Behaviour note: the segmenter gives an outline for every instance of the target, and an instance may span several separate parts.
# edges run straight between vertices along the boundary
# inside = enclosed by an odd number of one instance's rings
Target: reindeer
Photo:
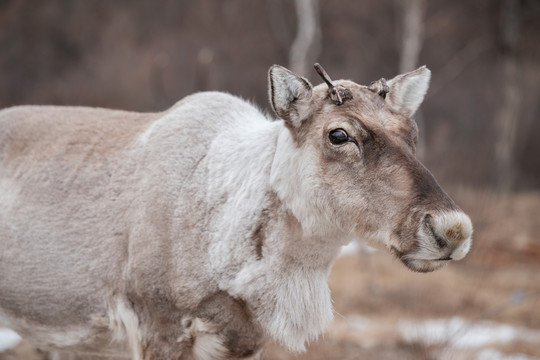
[[[387,249],[413,271],[428,272],[465,257],[471,245],[472,227],[470,220],[438,185],[432,174],[414,157],[418,129],[411,118],[425,97],[431,73],[426,67],[366,86],[346,80],[332,81],[319,65],[315,67],[326,83],[314,87],[305,79],[278,65],[269,69],[269,101],[279,120],[270,119],[246,101],[221,92],[206,92],[188,96],[163,113],[149,114],[81,107],[23,106],[0,111],[0,321],[39,348],[113,357],[128,356],[134,359],[258,359],[266,341],[273,340],[298,353],[322,332],[333,316],[327,277],[340,247],[357,236]]]

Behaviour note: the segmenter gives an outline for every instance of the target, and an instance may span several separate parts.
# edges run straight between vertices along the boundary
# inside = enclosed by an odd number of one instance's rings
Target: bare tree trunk
[[[401,47],[400,65],[399,69],[401,73],[414,70],[418,65],[419,54],[422,48],[424,28],[424,16],[426,5],[425,0],[403,0],[399,2],[403,8],[403,19],[402,34],[403,32]]]
[[[424,35],[424,17],[426,6],[426,0],[401,0],[397,2],[402,8],[403,19],[402,22],[402,33],[401,50],[399,70],[402,73],[414,70],[419,65],[418,61],[422,46]],[[420,110],[415,114],[415,119],[419,130],[417,148],[417,154],[418,158],[423,159],[425,151],[425,128],[422,114]]]
[[[316,60],[316,59],[322,49],[318,0],[295,0],[298,23],[297,34],[295,39],[291,47],[289,57],[289,66],[292,71],[300,75],[304,76],[308,75],[308,71]]]
[[[503,93],[503,99],[500,107],[495,116],[497,135],[495,147],[495,155],[497,175],[497,189],[499,193],[508,193],[512,188],[514,184],[515,169],[514,164],[514,156],[516,128],[518,126],[521,94],[521,90],[519,84],[519,71],[515,52],[518,38],[519,28],[519,5],[517,1],[513,0],[505,0],[502,4],[501,19],[503,42],[503,56],[501,65],[503,77],[502,89]]]

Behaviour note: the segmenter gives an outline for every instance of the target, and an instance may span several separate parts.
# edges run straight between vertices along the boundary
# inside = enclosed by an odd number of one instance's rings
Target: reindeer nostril
[[[432,236],[436,243],[438,247],[442,249],[448,246],[448,242],[442,237],[438,234],[434,227],[432,215],[428,214],[426,214],[424,218],[424,223],[427,229],[428,233]]]
[[[432,228],[432,234],[439,248],[442,248],[440,249],[447,247],[448,243],[441,237],[436,233],[435,233]]]

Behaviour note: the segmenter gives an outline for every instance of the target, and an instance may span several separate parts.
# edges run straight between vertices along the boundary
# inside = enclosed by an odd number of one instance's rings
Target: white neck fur
[[[306,342],[315,339],[333,317],[330,293],[327,283],[328,272],[340,246],[325,235],[328,224],[321,207],[312,191],[315,186],[314,159],[306,159],[296,145],[287,128],[280,121],[258,125],[254,130],[234,129],[223,134],[215,144],[220,147],[212,151],[208,159],[210,172],[209,177],[208,199],[213,202],[227,194],[227,199],[220,213],[220,219],[214,229],[220,229],[209,249],[210,260],[214,273],[220,274],[219,287],[233,296],[244,299],[253,310],[257,319],[270,337],[294,351],[304,351]],[[282,203],[277,214],[273,214],[278,221],[265,235],[263,258],[255,256],[248,236],[253,230],[269,192],[275,192]],[[246,136],[238,139],[238,133]]]

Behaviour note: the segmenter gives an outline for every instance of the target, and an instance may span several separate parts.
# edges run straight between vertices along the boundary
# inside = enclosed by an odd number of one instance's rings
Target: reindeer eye
[[[334,129],[336,130],[332,130],[329,134],[329,139],[332,144],[337,145],[343,144],[349,140],[348,134],[342,129]]]

